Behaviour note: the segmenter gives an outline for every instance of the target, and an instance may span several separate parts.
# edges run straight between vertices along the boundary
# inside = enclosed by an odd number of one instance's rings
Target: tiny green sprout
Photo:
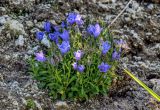
[[[26,108],[29,109],[35,109],[36,107],[35,103],[33,99],[28,99],[27,102]]]

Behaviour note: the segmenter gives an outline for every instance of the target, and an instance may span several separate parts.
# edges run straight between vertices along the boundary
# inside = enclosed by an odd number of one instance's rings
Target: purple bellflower
[[[117,52],[115,49],[112,54],[112,60],[116,60],[120,59],[121,54],[119,53],[121,52]]]
[[[67,23],[63,21],[62,20],[61,27],[63,28],[67,27]]]
[[[64,30],[63,33],[60,34],[60,36],[64,41],[68,41],[69,39],[69,32],[66,30]]]
[[[94,25],[89,25],[87,29],[87,32],[91,35],[92,35],[96,38],[99,36],[102,30],[102,29],[98,23],[97,24],[96,23],[94,27]]]
[[[78,65],[77,66],[77,62],[74,62],[72,65],[74,70],[76,70]]]
[[[106,41],[102,43],[102,54],[106,54],[109,50],[111,47],[111,46],[108,41]]]
[[[49,39],[53,41],[57,44],[58,44],[58,41],[60,33],[59,32],[55,32],[53,33],[49,33],[48,38],[49,36]]]
[[[49,22],[45,22],[44,25],[44,30],[49,33],[51,30],[51,23]]]
[[[58,43],[58,48],[59,48],[61,53],[63,54],[67,53],[70,49],[70,46],[69,41],[63,41],[60,46]]]
[[[35,59],[40,62],[42,62],[46,61],[46,57],[44,55],[42,51],[38,52],[40,53],[35,53],[36,58]]]
[[[101,73],[102,72],[106,73],[111,67],[111,66],[106,63],[102,62],[101,65],[98,66],[98,67]]]
[[[122,45],[126,42],[122,39],[118,39],[120,40],[114,40],[114,42],[118,45]]]
[[[69,13],[68,17],[67,18],[67,22],[71,25],[73,25],[75,23],[79,25],[83,24],[82,18],[79,14],[75,13]]]
[[[44,37],[44,32],[36,32],[36,40],[37,38],[40,42]]]
[[[84,65],[78,65],[77,69],[79,72],[83,72],[85,68]]]
[[[60,26],[53,26],[54,30],[58,32],[60,30]]]
[[[80,50],[76,51],[78,52],[74,52],[75,59],[78,61],[79,60],[80,60],[83,54],[84,53]]]
[[[117,44],[118,47],[120,47],[120,50],[122,48],[126,50],[130,50],[130,49],[127,44],[125,40],[121,39],[119,40],[114,40],[114,43]]]

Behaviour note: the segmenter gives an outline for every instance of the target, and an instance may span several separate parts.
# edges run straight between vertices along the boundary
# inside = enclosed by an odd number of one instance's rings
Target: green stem
[[[136,77],[130,72],[126,69],[124,69],[125,74],[126,73],[140,85],[147,91],[149,92],[147,93],[149,93],[156,99],[160,102],[160,96],[158,95],[151,89],[147,86],[140,80]]]

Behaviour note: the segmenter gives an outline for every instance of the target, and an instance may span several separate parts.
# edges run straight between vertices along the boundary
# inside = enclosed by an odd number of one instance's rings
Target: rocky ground
[[[160,103],[155,101],[147,92],[136,83],[128,78],[125,82],[124,86],[112,91],[109,96],[104,96],[106,97],[99,96],[86,102],[76,103],[65,101],[67,102],[56,101],[52,102],[48,95],[46,90],[42,90],[38,88],[37,83],[26,71],[27,67],[26,59],[35,51],[38,49],[38,44],[35,38],[35,31],[42,29],[42,25],[45,20],[50,20],[53,24],[57,24],[64,19],[67,13],[73,11],[80,13],[85,18],[86,16],[103,19],[109,24],[120,12],[124,8],[128,1],[124,0],[118,0],[114,3],[103,0],[95,1],[97,0],[89,0],[90,2],[86,0],[43,0],[28,0],[27,2],[24,0],[1,0],[0,3],[0,110],[26,110],[32,107],[36,110],[44,110],[65,109],[81,110],[82,109],[113,110],[160,110]],[[131,48],[127,55],[122,58],[122,66],[129,68],[137,77],[143,81],[158,94],[160,95],[160,4],[133,0],[133,1],[122,15],[117,20],[113,25],[111,29],[115,36],[123,36],[127,41],[130,48]],[[122,72],[120,75],[126,76]],[[64,108],[59,108],[61,104]]]

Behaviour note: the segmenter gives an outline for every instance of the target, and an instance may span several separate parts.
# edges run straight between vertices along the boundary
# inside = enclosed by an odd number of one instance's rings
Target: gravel
[[[56,101],[52,101],[48,95],[47,90],[43,90],[38,88],[39,83],[32,78],[27,72],[27,68],[26,59],[39,49],[38,43],[35,39],[35,32],[41,30],[43,27],[44,20],[48,20],[57,25],[62,20],[64,20],[67,13],[73,11],[73,10],[79,13],[84,17],[89,16],[91,20],[94,18],[100,18],[109,23],[116,17],[129,1],[123,0],[113,0],[109,1],[103,0],[92,0],[87,4],[82,2],[84,0],[74,0],[73,2],[61,1],[42,2],[38,0],[28,0],[28,3],[23,0],[7,0],[5,1],[0,1],[1,5],[0,10],[0,92],[0,110],[19,110],[26,109],[27,107],[28,100],[32,100],[38,110],[52,110],[63,107],[73,110],[77,109],[78,110],[83,109],[88,110],[92,109],[97,110],[131,110],[135,109],[140,110],[160,109],[159,103],[141,87],[127,76],[120,70],[118,74],[125,78],[124,82],[121,82],[117,87],[113,87],[109,96],[98,96],[85,102]],[[155,0],[155,3],[146,2],[142,3],[138,0],[133,0],[133,1],[126,10],[111,27],[111,29],[115,36],[122,36],[126,39],[130,49],[121,60],[123,66],[131,70],[131,72],[144,82],[159,95],[160,95],[160,47],[160,4]],[[49,42],[45,37],[42,42],[42,44],[48,47],[50,46]]]

